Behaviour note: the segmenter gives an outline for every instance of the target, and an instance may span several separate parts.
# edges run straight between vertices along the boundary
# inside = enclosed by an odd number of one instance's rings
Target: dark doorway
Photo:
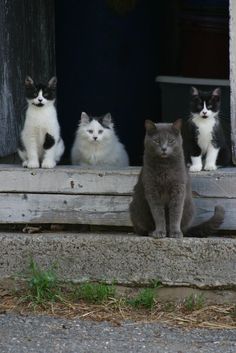
[[[58,111],[63,137],[67,145],[66,157],[68,158],[81,111],[94,115],[99,115],[110,112],[114,118],[117,132],[121,140],[125,145],[128,151],[132,165],[137,165],[141,163],[142,159],[144,128],[144,120],[148,117],[158,120],[159,102],[154,78],[157,74],[158,61],[157,18],[159,4],[154,0],[129,0],[125,1],[109,0],[58,0],[55,2],[56,8],[56,50],[57,74],[59,83],[58,90]]]
[[[229,35],[228,0],[171,0],[167,1],[147,0],[56,0],[56,51],[57,73],[59,81],[57,102],[62,134],[67,147],[65,163],[69,161],[70,150],[81,111],[94,115],[100,115],[110,111],[115,121],[117,133],[126,147],[130,157],[131,165],[139,165],[142,161],[144,129],[144,120],[149,117],[156,121],[169,121],[181,116],[188,108],[188,94],[178,95],[179,89],[168,91],[165,100],[170,108],[170,116],[162,116],[163,89],[155,81],[155,77],[159,75],[180,76],[201,78],[228,79],[229,71],[229,59],[228,55]],[[229,98],[229,93],[226,88],[226,103]],[[183,100],[180,108],[179,99]]]

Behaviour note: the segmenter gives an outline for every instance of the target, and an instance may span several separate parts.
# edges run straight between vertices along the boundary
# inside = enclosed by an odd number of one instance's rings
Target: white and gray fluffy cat
[[[82,112],[74,143],[71,152],[71,158],[72,164],[89,167],[125,167],[129,165],[129,160],[128,155],[123,145],[119,140],[114,130],[114,125],[112,119],[111,114],[109,113],[101,117],[90,117],[84,112]]]
[[[53,168],[60,159],[64,151],[64,143],[60,136],[60,127],[58,122],[56,109],[54,104],[56,96],[56,85],[57,81],[56,77],[52,77],[49,81],[47,85],[39,84],[35,84],[33,80],[28,76],[25,81],[26,98],[28,103],[28,107],[26,111],[26,117],[23,129],[21,133],[21,142],[18,149],[18,153],[23,162],[22,165],[29,168],[37,168],[41,166],[43,168]]]

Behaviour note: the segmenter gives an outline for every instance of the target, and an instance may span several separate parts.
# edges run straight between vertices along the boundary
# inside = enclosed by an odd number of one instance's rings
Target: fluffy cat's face
[[[211,117],[213,117],[219,112],[220,108],[220,88],[217,88],[212,91],[208,92],[198,90],[194,87],[192,87],[191,90],[191,110],[192,114],[197,115],[203,118],[204,119]]]
[[[41,84],[35,84],[33,80],[28,76],[25,81],[25,92],[28,103],[40,108],[54,103],[56,96],[56,85],[57,81],[56,77],[51,78],[48,83],[47,85]]]
[[[170,158],[179,154],[182,149],[182,139],[180,131],[181,127],[181,118],[172,124],[161,123],[157,124],[149,120],[145,121],[146,132],[145,141],[145,145],[148,149],[153,151],[155,155],[162,159],[166,159]]]
[[[79,128],[84,137],[86,137],[90,142],[95,144],[107,139],[109,139],[113,131],[113,124],[111,116],[109,113],[102,117],[89,117],[86,113],[82,112],[81,117]]]

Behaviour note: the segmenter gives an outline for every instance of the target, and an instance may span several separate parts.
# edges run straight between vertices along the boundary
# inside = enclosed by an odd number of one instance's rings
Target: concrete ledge
[[[147,284],[154,280],[158,280],[167,285],[174,286],[193,286],[201,288],[236,287],[236,239],[219,238],[197,239],[186,238],[182,240],[169,239],[157,240],[146,237],[141,237],[125,234],[97,234],[85,233],[81,234],[69,233],[46,233],[30,235],[19,233],[0,233],[0,279],[23,273],[27,270],[31,256],[42,266],[48,266],[54,264],[58,265],[57,273],[64,280],[83,281],[90,280],[111,282],[115,280],[119,283],[128,285],[139,284]]]

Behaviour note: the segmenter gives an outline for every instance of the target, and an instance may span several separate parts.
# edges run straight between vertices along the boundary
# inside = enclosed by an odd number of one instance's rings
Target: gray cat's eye
[[[103,133],[103,130],[98,130],[98,133],[101,134]]]
[[[87,130],[91,135],[93,132],[93,130]]]

